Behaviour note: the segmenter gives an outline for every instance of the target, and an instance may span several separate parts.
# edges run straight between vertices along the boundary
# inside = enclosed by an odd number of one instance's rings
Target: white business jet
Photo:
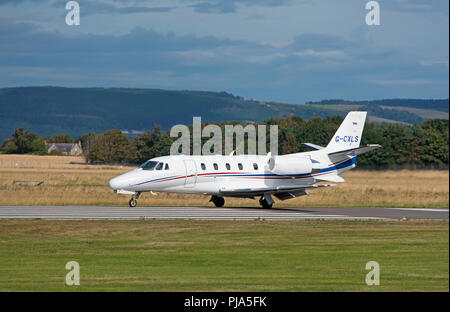
[[[228,155],[190,156],[182,155],[157,157],[149,160],[138,168],[114,178],[110,180],[109,185],[116,193],[132,195],[129,203],[129,207],[135,207],[138,199],[142,192],[166,192],[211,195],[211,201],[218,207],[222,207],[225,202],[224,197],[252,198],[259,197],[259,202],[263,208],[271,208],[274,202],[272,196],[284,200],[308,194],[306,190],[331,186],[335,184],[315,184],[320,181],[343,182],[342,173],[355,167],[357,155],[379,148],[378,143],[360,147],[360,143],[367,112],[349,112],[332,139],[326,147],[308,143],[302,143],[316,150],[313,151],[277,156],[268,154],[264,156],[254,155]]]

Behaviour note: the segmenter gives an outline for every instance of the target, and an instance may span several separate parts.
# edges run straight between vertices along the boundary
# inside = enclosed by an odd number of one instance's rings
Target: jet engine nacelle
[[[312,172],[312,163],[310,157],[298,156],[274,156],[269,159],[268,164],[269,168],[273,173],[281,175],[294,174],[308,174]]]

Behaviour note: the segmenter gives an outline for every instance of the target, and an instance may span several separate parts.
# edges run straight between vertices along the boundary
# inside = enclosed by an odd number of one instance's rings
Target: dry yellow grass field
[[[82,157],[60,156],[7,155],[0,155],[0,205],[127,205],[130,196],[114,194],[108,186],[109,179],[133,168],[130,167],[93,165],[84,165]],[[402,207],[449,207],[449,171],[427,170],[373,171],[353,170],[343,174],[346,181],[334,187],[311,191],[309,195],[286,201],[276,201],[276,207],[329,206],[379,206]],[[172,194],[159,193],[155,196],[145,192],[139,200],[139,206],[214,206],[208,202],[209,196]],[[226,198],[226,206],[259,207],[257,200]],[[34,183],[13,183],[18,180],[43,180],[44,184],[38,185]]]

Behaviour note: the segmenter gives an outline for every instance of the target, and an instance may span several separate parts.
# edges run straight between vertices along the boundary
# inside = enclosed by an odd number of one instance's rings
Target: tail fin
[[[357,148],[359,147],[364,126],[367,112],[355,112],[349,112],[335,134],[329,143],[326,148],[327,153],[333,153],[346,150]]]

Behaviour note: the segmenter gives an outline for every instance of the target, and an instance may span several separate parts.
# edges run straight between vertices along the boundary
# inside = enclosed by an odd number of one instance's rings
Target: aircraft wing
[[[307,185],[285,186],[268,187],[256,188],[235,188],[237,189],[222,188],[218,191],[224,196],[239,197],[253,198],[255,196],[261,196],[265,194],[270,194],[275,196],[280,199],[286,199],[295,197],[307,194],[305,189],[309,189],[325,187],[334,186],[334,184],[318,184],[314,185]]]

